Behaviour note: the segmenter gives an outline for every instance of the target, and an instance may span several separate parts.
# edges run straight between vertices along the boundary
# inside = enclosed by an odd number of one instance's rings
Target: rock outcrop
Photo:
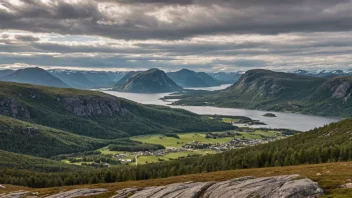
[[[61,192],[63,193],[56,194],[49,196],[45,197],[48,198],[73,198],[78,197],[91,196],[101,194],[108,191],[107,189],[97,188],[99,189],[78,189],[72,190],[65,192]]]
[[[296,175],[289,175],[285,176],[265,177],[261,178],[243,177],[221,182],[198,182],[178,183],[165,186],[138,188],[130,188],[118,191],[116,195],[111,198],[143,198],[147,197],[152,198],[236,198],[234,197],[247,198],[257,197],[264,198],[314,198],[323,195],[323,189],[320,188],[317,183],[305,178],[301,179]]]
[[[75,97],[67,97],[60,100],[63,104],[64,108],[65,108],[70,111],[74,114],[78,116],[82,116],[103,115],[108,116],[119,115],[123,116],[128,114],[130,112],[121,106],[121,105],[117,98],[113,97],[109,97],[107,96],[103,98],[102,97],[90,96],[77,96]]]
[[[0,98],[0,115],[1,115],[7,116],[27,121],[31,119],[31,116],[29,110],[19,103],[14,100],[6,98]]]

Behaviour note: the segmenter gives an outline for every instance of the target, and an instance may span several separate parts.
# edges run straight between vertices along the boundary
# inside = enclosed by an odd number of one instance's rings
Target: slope
[[[137,135],[153,133],[161,133],[189,131],[196,131],[219,130],[233,128],[230,124],[221,123],[186,111],[169,108],[160,108],[151,106],[147,106],[99,92],[70,89],[63,89],[22,84],[14,83],[0,82],[0,115],[8,116],[25,121],[64,130],[76,134],[99,138],[118,138],[133,135]]]
[[[127,81],[121,84],[117,84],[113,89],[113,90],[118,91],[128,92],[141,93],[155,93],[172,92],[182,90],[182,87],[179,86],[174,82],[162,71],[158,69],[151,69],[144,72],[142,72],[132,75],[129,79],[128,77]]]
[[[56,77],[55,77],[48,72],[40,68],[26,68],[24,69],[20,69],[0,78],[1,81],[7,81],[12,82],[25,83],[39,85],[64,88],[70,87],[62,81]]]
[[[38,157],[10,152],[0,150],[0,168],[5,169],[11,169],[17,170],[13,173],[19,173],[20,171],[18,170],[26,170],[27,175],[28,174],[32,173],[28,171],[54,172],[75,171],[82,169],[80,166],[71,165],[56,161]],[[6,174],[6,170],[4,171],[0,171],[0,175],[2,174]],[[88,170],[91,169],[88,167],[84,167]],[[0,178],[4,179],[6,177],[0,177]]]
[[[43,157],[48,157],[60,154],[67,153],[81,152],[82,151],[93,150],[111,143],[116,143],[119,141],[96,139],[77,135],[63,131],[26,122],[3,116],[0,116],[0,150],[4,150],[19,153]]]

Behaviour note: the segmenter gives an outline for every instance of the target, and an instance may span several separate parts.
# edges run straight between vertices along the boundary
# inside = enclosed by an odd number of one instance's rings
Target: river
[[[337,118],[332,118],[326,117],[305,115],[293,113],[276,112],[269,112],[273,113],[278,117],[264,117],[263,115],[269,111],[250,110],[234,108],[223,108],[207,106],[181,106],[169,105],[171,101],[164,101],[159,99],[172,94],[170,93],[148,94],[132,93],[109,91],[104,91],[104,92],[115,96],[125,98],[137,102],[144,104],[148,104],[165,105],[169,106],[173,108],[181,108],[199,114],[207,114],[214,115],[212,114],[224,115],[241,116],[245,116],[255,120],[259,120],[267,124],[266,126],[261,125],[255,126],[256,125],[250,126],[255,128],[259,127],[274,128],[283,128],[297,130],[302,131],[306,131],[329,124],[340,120]],[[213,91],[225,88],[230,85],[221,85],[223,86],[204,88],[188,88],[191,89],[200,89]]]

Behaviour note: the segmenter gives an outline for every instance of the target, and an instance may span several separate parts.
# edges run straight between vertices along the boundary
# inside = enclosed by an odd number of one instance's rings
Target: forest
[[[352,160],[352,143],[351,141],[352,119],[348,119],[334,124],[295,135],[286,139],[280,140],[265,144],[228,151],[220,154],[189,158],[179,160],[149,164],[138,166],[124,166],[106,169],[89,169],[89,171],[80,169],[75,171],[68,170],[46,171],[34,169],[36,171],[28,171],[29,167],[22,166],[22,169],[28,170],[8,169],[2,169],[0,173],[0,183],[20,185],[34,187],[44,187],[81,184],[104,183],[131,180],[141,180],[204,172],[210,172],[222,170],[286,166],[304,164],[316,164],[330,162],[338,162]],[[5,160],[0,158],[0,166],[5,167],[1,164]],[[24,161],[18,163],[27,163]]]

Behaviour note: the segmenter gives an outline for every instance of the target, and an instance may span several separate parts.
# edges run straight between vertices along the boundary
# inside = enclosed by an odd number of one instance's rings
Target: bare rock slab
[[[324,194],[323,189],[316,183],[309,179],[303,178],[304,179],[299,178],[299,175],[286,175],[284,176],[265,177],[261,178],[247,177],[238,178],[221,182],[193,182],[172,184],[165,186],[161,186],[141,188],[130,188],[118,191],[116,195],[111,198],[146,198],[144,197],[153,198],[255,198],[314,198]]]
[[[101,194],[108,191],[107,189],[97,188],[99,189],[77,189],[64,192],[57,194],[52,195],[45,198],[71,198],[80,197],[96,195]]]

